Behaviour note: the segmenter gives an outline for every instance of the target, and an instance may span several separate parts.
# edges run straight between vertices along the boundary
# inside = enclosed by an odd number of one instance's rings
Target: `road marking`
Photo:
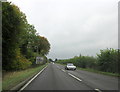
[[[98,89],[93,89],[98,92],[103,92]]]
[[[26,88],[34,79],[46,69],[48,65],[45,67],[37,74],[29,81],[17,92],[20,92]]]
[[[60,69],[64,72],[67,72],[63,69]]]
[[[75,76],[70,73],[68,73],[70,76],[78,80],[78,81],[82,81],[82,80]]]

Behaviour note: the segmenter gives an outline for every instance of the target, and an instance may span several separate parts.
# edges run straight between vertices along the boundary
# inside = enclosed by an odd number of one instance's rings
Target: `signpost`
[[[43,63],[44,59],[43,57],[36,57],[36,64],[40,64]]]

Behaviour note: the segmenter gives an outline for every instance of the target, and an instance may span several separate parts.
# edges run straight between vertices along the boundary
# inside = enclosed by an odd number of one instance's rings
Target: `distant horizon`
[[[53,58],[47,58],[50,59],[55,60],[56,59],[60,60],[71,59],[77,56],[78,58],[80,55],[80,54],[78,55],[77,55],[67,58],[57,58],[51,59]],[[81,56],[88,56],[92,57],[97,57],[97,54],[101,54],[100,53],[100,50],[99,53],[96,53],[94,56],[92,55],[82,55],[82,53]],[[115,49],[113,48],[107,48],[103,49],[99,49],[102,50],[111,49]],[[120,49],[118,48],[114,50]]]

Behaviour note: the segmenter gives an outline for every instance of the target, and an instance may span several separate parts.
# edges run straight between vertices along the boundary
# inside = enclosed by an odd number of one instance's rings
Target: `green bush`
[[[111,72],[116,73],[118,72],[118,56],[119,58],[118,54],[118,50],[113,49],[109,48],[111,49],[100,50],[100,54],[97,54],[98,58],[98,64],[99,70],[107,72]]]
[[[21,55],[20,50],[21,49],[17,49],[15,50],[16,52],[16,59],[11,63],[10,68],[12,70],[20,70],[25,69],[31,66],[32,63],[25,58],[25,57]]]
[[[72,63],[78,67],[83,68],[89,68],[102,71],[105,72],[118,73],[119,60],[118,60],[120,56],[120,54],[119,50],[112,49],[110,48],[111,49],[100,50],[100,52],[101,53],[97,54],[97,57],[87,56],[80,56],[82,55],[78,56],[80,57],[76,56],[74,58],[62,60],[58,60],[57,62],[63,64]]]

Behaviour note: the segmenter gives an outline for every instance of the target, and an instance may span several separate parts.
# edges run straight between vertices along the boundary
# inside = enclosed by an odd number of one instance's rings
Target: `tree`
[[[112,73],[117,72],[118,68],[117,65],[118,67],[118,51],[110,48],[111,49],[101,50],[100,49],[100,54],[96,55],[98,56],[98,65],[100,70],[102,71],[109,72],[114,72]]]
[[[26,17],[19,9],[18,7],[8,2],[3,2],[2,5],[2,47],[3,51],[2,49],[3,63],[3,68],[8,70],[12,67],[9,67],[13,65],[11,65],[16,58],[16,52],[15,48],[16,50],[19,46],[20,42],[20,36],[23,31],[24,31],[23,28],[24,24],[26,23],[26,19],[25,19]]]
[[[57,59],[57,57],[55,60],[56,63]]]
[[[2,51],[3,65],[3,69],[8,70],[14,70],[25,69],[31,65],[32,64],[34,64],[36,56],[41,56],[45,58],[45,60],[47,59],[45,55],[47,55],[49,52],[50,48],[50,44],[47,38],[41,36],[36,33],[37,31],[34,26],[29,24],[27,21],[25,14],[19,10],[19,8],[13,4],[12,4],[8,2],[4,2],[3,5],[2,18],[3,16],[2,25],[3,23],[2,30],[2,45],[3,49]]]
[[[27,57],[28,49],[33,51],[35,43],[36,37],[36,31],[34,26],[29,24],[26,24],[24,33],[23,34],[21,37],[22,42],[21,42],[20,46],[21,50],[21,53],[27,58],[30,58],[28,57]]]
[[[43,55],[47,55],[49,52],[50,48],[50,44],[46,38],[45,37],[37,36],[38,37],[37,44],[36,44],[39,54]]]
[[[52,62],[54,61],[50,58],[49,61]]]

